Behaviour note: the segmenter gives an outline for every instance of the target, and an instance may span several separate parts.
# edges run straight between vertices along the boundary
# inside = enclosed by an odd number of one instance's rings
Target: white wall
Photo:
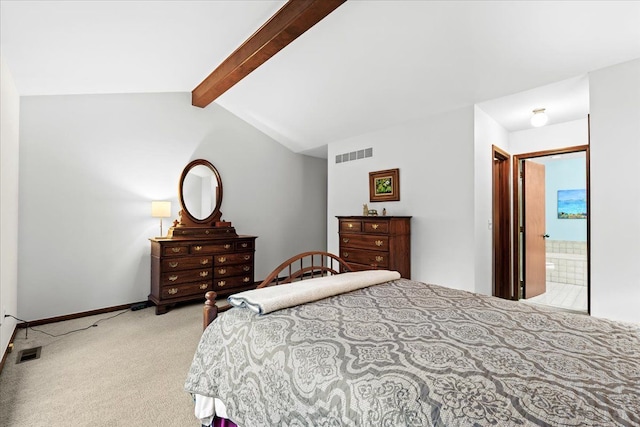
[[[493,178],[493,169],[492,146],[494,145],[506,151],[508,147],[508,132],[493,119],[477,106],[474,106],[474,136],[475,158],[474,164],[475,198],[475,292],[487,295],[492,295],[493,289],[493,230],[488,226],[493,217],[493,196],[492,192]]]
[[[589,143],[588,129],[588,120],[586,118],[568,122],[520,131],[509,133],[509,143],[507,151],[512,155],[550,150],[568,147],[586,145]]]
[[[174,217],[179,209],[176,190],[182,170],[191,159],[202,158],[211,161],[219,171],[223,185],[222,218],[231,221],[239,234],[256,235],[256,280],[261,279],[283,260],[303,250],[326,249],[326,160],[295,154],[215,104],[203,109],[191,106],[189,93],[98,95],[26,97],[21,98],[19,267],[18,314],[26,320],[41,319],[146,300],[149,292],[149,238],[158,234],[158,219],[150,216],[150,200],[171,200]]]
[[[638,267],[640,256],[640,179],[638,175],[640,167],[640,59],[589,73],[591,124],[590,164],[591,178],[591,313],[595,316],[635,322],[640,322],[640,273]]]
[[[404,124],[331,144],[328,148],[328,199],[327,242],[328,250],[337,254],[339,249],[337,215],[361,215],[364,202],[381,213],[383,208],[387,208],[387,215],[411,215],[412,279],[467,290],[474,291],[474,109],[470,106],[461,109],[408,122]],[[368,172],[392,168],[400,168],[400,202],[369,203]],[[373,157],[336,164],[336,155],[373,147]]]
[[[16,320],[12,318],[3,318],[5,312],[17,317],[18,251],[18,175],[19,139],[19,119],[20,99],[11,73],[2,57],[0,57],[0,324],[0,360],[6,349],[16,326]]]

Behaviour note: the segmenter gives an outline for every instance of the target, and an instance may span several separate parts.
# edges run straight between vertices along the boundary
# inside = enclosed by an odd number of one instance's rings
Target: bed
[[[558,311],[382,274],[382,283],[369,284],[319,299],[316,288],[308,302],[294,301],[263,315],[240,296],[238,305],[216,317],[215,295],[209,292],[205,312],[205,328],[185,383],[185,390],[196,397],[196,412],[204,424],[225,425],[227,419],[242,427],[266,426],[640,426],[640,326]],[[348,283],[362,272],[350,272],[347,263],[332,254],[308,252],[292,258],[277,268],[254,293],[282,284],[280,298],[285,299],[295,287],[319,288],[334,285],[334,279]]]

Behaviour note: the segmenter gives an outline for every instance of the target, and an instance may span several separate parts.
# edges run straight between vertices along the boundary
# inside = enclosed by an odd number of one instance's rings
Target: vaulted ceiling
[[[532,108],[558,104],[558,117],[565,121],[585,116],[585,74],[591,71],[640,57],[640,1],[399,1],[349,0],[214,101],[294,151],[322,156],[326,144],[394,125],[412,119],[478,103],[509,130],[524,129]],[[208,74],[286,3],[282,1],[0,1],[0,52],[12,74],[20,95],[40,95],[160,92],[191,92]],[[582,106],[570,114],[572,94]]]

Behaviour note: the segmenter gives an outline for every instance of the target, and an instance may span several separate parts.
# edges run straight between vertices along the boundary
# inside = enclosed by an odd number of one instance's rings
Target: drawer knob
[[[375,240],[375,245],[379,247],[383,245],[383,241],[381,240],[377,240],[376,242]]]
[[[172,252],[177,253],[178,253],[182,250],[181,249],[180,247],[173,247],[171,248]]]
[[[194,246],[194,250],[197,251],[198,251],[202,250],[202,246]]]
[[[251,270],[251,267],[249,266],[243,266],[243,271],[247,272]]]
[[[242,243],[241,247],[242,246],[244,248],[248,247],[248,244],[246,243]]]
[[[251,259],[251,255],[245,255],[244,258],[244,260],[249,260]]]
[[[218,286],[223,287],[226,285],[226,281],[219,281],[218,284]]]
[[[202,277],[207,277],[209,273],[208,271],[202,271],[198,274]]]
[[[248,283],[250,280],[250,278],[248,277],[244,277],[243,280],[244,283]]]
[[[225,274],[227,270],[224,268],[222,268],[218,270],[218,273],[221,274]]]
[[[349,253],[347,252],[343,252],[343,257],[347,258],[349,257]]]
[[[208,286],[208,284],[204,283],[199,285],[200,290],[203,290],[207,288]]]
[[[384,259],[384,257],[382,256],[376,256],[375,259],[377,262],[382,262]]]
[[[203,259],[200,261],[201,265],[207,265],[209,261],[209,259],[205,259],[207,258]]]
[[[348,243],[350,239],[346,238],[343,238],[343,242],[346,243]]]
[[[168,280],[172,282],[177,280],[179,276],[177,275],[172,275],[170,276],[169,276]]]
[[[226,249],[230,249],[231,247],[231,245],[229,244],[225,244],[224,247]]]
[[[169,266],[172,268],[176,268],[179,264],[178,262],[169,262]]]
[[[379,225],[377,224],[372,224],[372,228],[375,230],[379,228]]]
[[[221,263],[227,262],[225,261],[227,260],[226,257],[219,257],[218,260]]]
[[[171,288],[167,290],[168,294],[173,295],[177,294],[178,290],[178,288]]]
[[[353,228],[353,224],[352,223],[348,223],[347,226],[349,228]]]

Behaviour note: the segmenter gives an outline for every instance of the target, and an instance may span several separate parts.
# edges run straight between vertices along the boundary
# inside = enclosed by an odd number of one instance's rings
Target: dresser
[[[384,269],[398,271],[403,278],[411,278],[410,216],[338,216],[339,226],[339,256],[345,260],[353,270]]]
[[[254,272],[255,236],[239,236],[224,238],[181,239],[157,238],[151,239],[151,292],[148,299],[156,305],[156,314],[164,314],[168,307],[178,302],[191,301],[204,301],[205,293],[213,290],[220,296],[226,295],[255,287]]]

